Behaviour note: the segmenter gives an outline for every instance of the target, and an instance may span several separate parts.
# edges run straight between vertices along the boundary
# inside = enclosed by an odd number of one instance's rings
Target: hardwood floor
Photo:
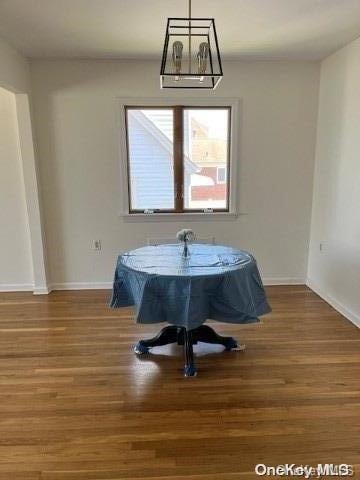
[[[132,352],[132,345],[139,339],[155,333],[162,325],[134,325],[130,309],[110,310],[107,306],[109,291],[55,292],[46,297],[24,293],[0,293],[0,480],[127,480],[140,478],[155,480],[225,480],[262,478],[254,474],[254,466],[260,462],[270,466],[287,463],[305,464],[315,466],[319,463],[347,463],[355,465],[356,478],[360,478],[360,331],[308,289],[301,286],[267,288],[273,312],[263,318],[262,323],[242,326],[219,324],[214,325],[219,333],[236,337],[248,345],[246,351],[217,353],[196,356],[199,376],[195,378],[182,378],[182,354],[178,347],[165,348],[164,354],[137,358]]]

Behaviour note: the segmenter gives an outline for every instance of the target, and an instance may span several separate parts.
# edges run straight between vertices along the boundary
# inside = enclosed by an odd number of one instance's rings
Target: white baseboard
[[[45,295],[50,293],[51,292],[51,288],[48,286],[35,286],[33,289],[33,294],[36,295]]]
[[[75,290],[98,289],[111,289],[113,284],[110,282],[65,282],[63,283],[54,283],[49,286],[50,290]],[[301,277],[264,277],[263,280],[264,285],[270,286],[271,285],[305,285],[305,279]]]
[[[113,284],[112,282],[63,282],[61,283],[53,283],[48,286],[48,293],[52,290],[72,290],[111,289]],[[305,285],[305,279],[302,277],[264,277],[263,280],[264,285],[268,286],[273,285]]]
[[[264,286],[281,285],[305,285],[305,278],[301,277],[269,277],[265,276],[262,278]]]
[[[52,290],[85,290],[90,289],[88,290],[97,289],[112,289],[112,282],[65,282],[63,283],[54,283],[49,285],[50,292]]]
[[[306,285],[324,300],[342,315],[352,323],[360,329],[360,315],[357,314],[349,309],[335,298],[331,295],[324,291],[314,282],[308,278],[306,281]]]
[[[17,292],[15,291],[21,292],[28,291],[32,291],[34,288],[33,284],[0,284],[0,292]]]
[[[35,287],[31,284],[0,284],[0,292],[13,291],[32,291],[36,295],[47,294],[54,290],[73,290],[112,289],[112,282],[63,282],[61,283],[54,283],[47,286]],[[305,285],[305,279],[301,277],[263,277],[263,282],[265,286],[278,285]]]

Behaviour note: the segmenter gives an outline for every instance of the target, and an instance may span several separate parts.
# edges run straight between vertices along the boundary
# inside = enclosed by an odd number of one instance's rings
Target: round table
[[[258,321],[258,316],[269,312],[270,310],[255,259],[250,253],[227,246],[198,244],[189,244],[189,255],[184,257],[182,243],[142,247],[125,253],[119,256],[115,273],[111,306],[115,308],[124,306],[135,305],[137,322],[142,323],[168,322],[170,326],[164,327],[157,336],[151,339],[139,341],[135,348],[136,354],[148,354],[152,347],[173,343],[184,345],[185,361],[184,373],[186,377],[197,375],[193,357],[193,345],[199,341],[224,345],[226,350],[237,348],[237,341],[231,337],[221,337],[211,327],[202,324],[208,319],[231,323],[249,323]]]

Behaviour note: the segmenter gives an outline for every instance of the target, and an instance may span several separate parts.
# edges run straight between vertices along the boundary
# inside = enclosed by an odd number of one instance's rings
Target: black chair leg
[[[196,367],[194,363],[193,346],[193,338],[192,331],[185,328],[183,329],[184,343],[184,354],[185,358],[184,375],[186,377],[192,377],[197,375],[197,371]]]

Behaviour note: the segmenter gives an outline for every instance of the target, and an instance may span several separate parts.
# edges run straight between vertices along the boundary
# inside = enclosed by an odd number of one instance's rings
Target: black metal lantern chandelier
[[[223,75],[214,18],[191,18],[191,0],[189,0],[189,14],[188,18],[168,18],[162,60],[160,74],[160,80],[161,88],[170,88],[211,89],[215,89],[219,83]]]

